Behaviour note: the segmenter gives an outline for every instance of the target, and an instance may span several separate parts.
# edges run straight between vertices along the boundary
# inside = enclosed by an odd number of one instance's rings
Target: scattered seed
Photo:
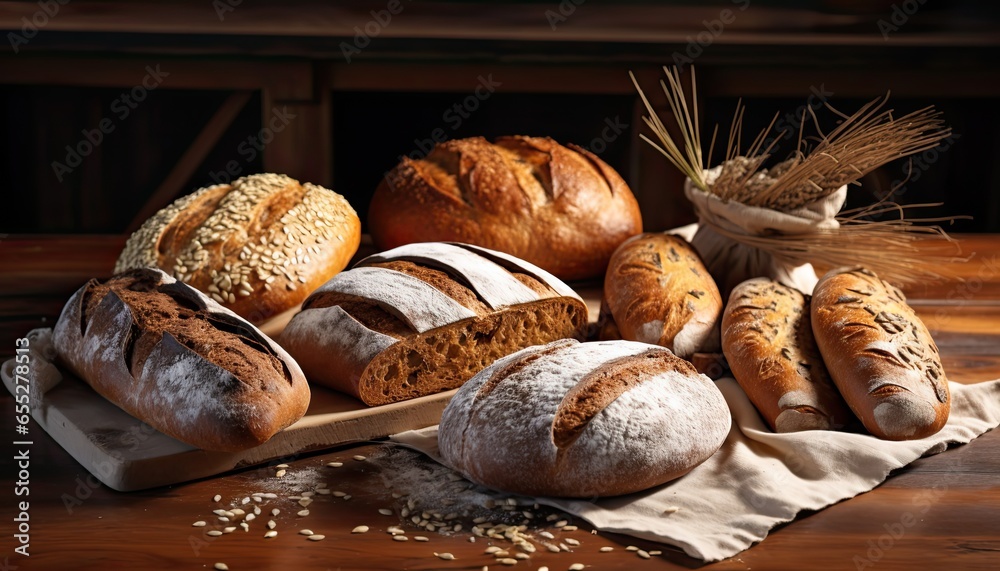
[[[509,565],[507,566],[516,565],[519,561],[513,558],[502,558],[498,560],[498,562],[504,565]]]
[[[443,560],[454,560],[457,558],[452,554],[447,552],[443,553],[436,553],[435,551],[434,555]]]
[[[627,552],[628,551],[638,551],[639,549],[638,547],[631,545],[630,545],[625,548]]]
[[[214,569],[218,570],[219,571],[228,571],[229,569],[228,565],[224,563],[220,562],[218,562],[214,564]]]
[[[256,516],[257,515],[261,515],[262,511],[259,506],[254,506],[253,514]]]
[[[241,501],[241,505],[245,505],[249,503],[251,501],[249,497],[244,497]]]
[[[425,536],[414,536],[413,539],[418,542],[428,542],[429,538]]]
[[[555,537],[553,534],[547,531],[543,531],[539,533],[539,535],[548,539],[554,539]]]
[[[391,527],[387,528],[387,532],[391,535],[397,535],[405,533],[403,529],[397,526],[389,526]]]
[[[245,515],[247,513],[243,510],[238,508],[234,508],[236,509],[231,510],[232,517],[236,517]]]
[[[241,528],[243,528],[245,532],[248,532],[249,530],[249,524],[246,523],[246,522],[242,522],[239,524]]]
[[[343,498],[345,501],[350,500],[352,496],[349,494],[345,495],[344,494]]]
[[[283,464],[276,465],[275,468],[278,469],[285,469],[289,468],[289,465],[287,464],[281,463]]]
[[[546,544],[546,547],[548,551],[556,553],[560,552],[562,550],[556,545],[550,544]]]
[[[221,501],[222,497],[221,495],[215,495],[213,498],[214,503],[215,502],[217,502]]]
[[[357,455],[353,456],[353,459],[357,461],[362,461],[366,460],[366,457],[362,455]]]
[[[580,563],[575,563],[568,567],[569,571],[581,571],[585,569],[584,565]]]
[[[599,549],[600,552],[610,552],[614,550],[614,548],[610,546],[604,546]]]
[[[315,541],[320,541],[324,539],[325,539],[325,535],[319,534],[315,534],[307,537],[308,540]]]
[[[361,525],[352,529],[351,533],[355,534],[359,534],[368,532],[369,531],[369,527],[365,525]]]
[[[311,498],[307,497],[305,497],[298,500],[299,505],[303,507],[308,507],[312,502]]]
[[[530,559],[530,555],[529,555],[525,553],[516,553],[514,556],[515,559],[520,560],[526,560]]]
[[[226,527],[223,529],[223,533],[228,534],[233,532],[237,529],[236,528],[235,526],[229,526],[231,527]]]
[[[567,525],[562,527],[563,532],[564,531],[575,531],[579,528],[578,527],[574,525]]]
[[[230,518],[223,516],[221,516],[217,519],[221,522],[226,523],[230,521]]]
[[[275,473],[275,477],[281,478],[282,477],[286,474],[286,470],[282,469],[280,470],[279,470]]]
[[[344,463],[340,462],[330,462],[326,464],[326,466],[336,468],[342,467]]]
[[[307,535],[305,536],[314,535],[313,531],[309,529],[301,529],[298,533],[302,535]]]
[[[665,509],[663,513],[665,515],[669,515],[677,512],[681,508],[674,506]]]
[[[280,509],[276,508],[275,508],[271,510],[271,514],[272,516],[276,516],[280,514]]]
[[[409,539],[404,535],[393,535],[392,538],[395,541],[406,541]]]
[[[571,538],[565,538],[564,541],[567,544],[571,546],[579,546],[580,542],[578,540]]]
[[[566,527],[564,526],[568,525],[568,520],[558,520],[554,525],[554,527],[559,528]]]
[[[494,554],[495,557],[500,558],[506,557],[510,555],[508,550],[501,549],[501,550],[496,551]]]
[[[297,512],[297,514],[298,516],[303,517],[308,516],[310,512],[309,511],[308,509],[304,509]]]
[[[276,522],[273,521],[275,520],[269,520],[266,525],[267,528],[273,530],[276,526]]]
[[[648,559],[651,557],[649,553],[644,550],[641,550],[641,549],[636,552],[639,557],[644,559]]]
[[[391,509],[385,508],[381,508],[377,511],[382,515],[389,516],[393,515],[393,511]]]
[[[501,548],[497,546],[488,546],[484,551],[485,554],[494,554],[502,550],[501,549]]]
[[[193,527],[203,527],[207,525],[205,521],[197,521],[192,524]]]
[[[220,531],[216,530],[211,530],[205,533],[207,535],[215,537],[223,535],[224,534]]]
[[[264,535],[265,538],[271,538],[275,537],[279,533],[278,532],[272,529],[272,530],[267,531]]]
[[[657,556],[662,554],[662,551],[655,550],[647,552],[652,556]]]
[[[247,514],[244,521],[247,522],[253,521],[256,517],[256,515],[252,513],[248,514]]]

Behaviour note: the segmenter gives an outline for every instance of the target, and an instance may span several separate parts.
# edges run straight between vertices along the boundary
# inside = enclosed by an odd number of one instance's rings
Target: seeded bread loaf
[[[311,382],[323,384],[355,396],[368,405],[384,404],[456,388],[496,359],[528,346],[586,334],[587,307],[577,294],[547,272],[508,255],[464,244],[421,243],[408,245],[365,258],[353,268],[334,277],[305,300],[302,311],[293,318],[278,339],[302,367]]]
[[[820,351],[830,374],[845,400],[870,433],[880,438],[892,440],[920,439],[936,433],[947,421],[950,409],[950,393],[938,350],[927,329],[897,288],[879,278],[870,270],[859,268],[840,268],[827,273],[819,282],[814,291],[811,311],[813,331]]]
[[[853,418],[837,389],[830,379],[813,337],[810,319],[810,296],[766,278],[756,278],[740,283],[732,292],[722,318],[722,347],[732,373],[762,416],[774,431],[780,433],[816,429],[825,430],[842,428]]]
[[[90,280],[70,298],[54,328],[54,342],[59,362],[111,402],[161,432],[196,447],[215,451],[237,451],[258,445],[305,415],[311,394],[301,370],[289,355],[251,324],[204,295],[154,268],[127,271],[104,282]]]
[[[257,174],[238,179],[231,184],[207,187],[179,199],[150,218],[129,239],[116,264],[115,273],[135,268],[157,267],[208,295],[221,304],[256,324],[261,324],[274,316],[297,306],[313,290],[346,266],[358,248],[360,237],[360,222],[355,212],[342,196],[317,185],[301,184],[285,175]]]
[[[710,352],[719,350],[719,320],[723,305],[718,288],[693,248],[682,238],[664,233],[648,233],[631,238],[620,245],[611,258],[604,281],[603,304],[607,309],[599,326],[602,335],[613,336],[616,331],[623,339],[665,346],[682,358],[689,358],[696,352]]]
[[[546,137],[501,137],[493,144],[480,137],[448,141],[437,145],[423,160],[404,158],[382,181],[371,200],[368,223],[376,247],[387,249],[414,242],[451,241],[470,243],[508,253],[538,266],[567,281],[601,276],[614,249],[625,239],[643,230],[638,204],[623,179],[613,169],[589,151],[573,145],[563,146]]]
[[[495,362],[463,386],[446,406],[439,428],[439,446],[444,462],[473,481],[492,488],[532,496],[594,497],[627,494],[658,485],[682,476],[714,454],[725,441],[732,422],[727,402],[711,380],[695,371],[693,366],[661,347],[626,341],[579,343],[567,339],[537,347],[531,347]]]

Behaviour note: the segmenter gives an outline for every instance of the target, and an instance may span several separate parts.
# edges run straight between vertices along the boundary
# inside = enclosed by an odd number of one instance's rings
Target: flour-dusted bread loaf
[[[730,430],[731,418],[727,402],[711,380],[695,371],[692,365],[662,347],[626,341],[580,343],[564,339],[544,346],[531,347],[500,360],[463,385],[446,407],[439,428],[439,446],[444,462],[473,481],[492,488],[525,495],[578,497],[611,496],[635,492],[679,478],[718,451]]]
[[[198,448],[217,451],[235,451],[257,446],[304,415],[310,399],[310,391],[300,368],[288,354],[253,325],[186,284],[177,281],[159,270],[150,268],[124,272],[102,283],[93,279],[71,296],[54,328],[54,343],[60,363],[113,403],[159,431]]]
[[[367,220],[375,245],[384,250],[408,243],[430,241],[451,241],[469,243],[509,253],[536,265],[567,281],[601,276],[613,251],[623,240],[643,230],[637,202],[622,177],[597,156],[576,145],[563,146],[548,138],[516,136],[498,138],[493,144],[480,137],[448,141],[437,145],[424,159],[403,158],[402,162],[387,174],[372,198]]]
[[[385,404],[455,388],[498,358],[528,346],[586,334],[587,307],[577,294],[549,273],[506,254],[464,244],[420,243],[408,245],[368,257],[326,283],[309,297],[278,339],[300,364],[310,380],[353,395],[369,405]]]
[[[680,237],[663,233],[648,233],[631,238],[619,246],[610,261],[604,283],[603,304],[607,309],[599,326],[602,335],[612,335],[616,329],[623,339],[660,345],[669,348],[680,357],[689,358],[696,352],[710,352],[719,350],[719,321],[723,306],[720,293],[711,276],[692,247]]]
[[[116,264],[115,273],[136,268],[157,267],[210,296],[217,302],[256,324],[261,324],[276,315],[297,307],[308,294],[346,266],[358,248],[360,237],[360,222],[355,211],[342,196],[320,186],[298,182],[284,175],[258,174],[238,179],[230,184],[207,187],[179,199],[150,218],[129,239]]]
[[[766,278],[756,278],[740,283],[732,292],[722,319],[722,347],[732,373],[762,416],[774,431],[781,433],[815,429],[828,430],[844,427],[853,417],[830,378],[815,343],[810,318],[810,298],[799,291]]]
[[[950,393],[938,350],[927,329],[897,288],[879,278],[870,270],[859,268],[840,268],[827,273],[815,287],[812,303],[812,326],[818,346],[830,374],[847,403],[869,431],[879,438],[894,440],[918,439],[932,435],[941,429],[947,421],[950,409]]]

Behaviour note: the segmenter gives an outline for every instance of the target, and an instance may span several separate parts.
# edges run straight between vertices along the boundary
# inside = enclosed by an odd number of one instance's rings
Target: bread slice
[[[523,348],[565,338],[584,338],[587,322],[587,307],[578,295],[549,273],[514,257],[475,246],[437,242],[412,244],[368,257],[323,285],[304,302],[302,311],[293,318],[278,340],[303,368],[309,380],[354,395],[368,405],[386,404],[455,388],[499,358]]]

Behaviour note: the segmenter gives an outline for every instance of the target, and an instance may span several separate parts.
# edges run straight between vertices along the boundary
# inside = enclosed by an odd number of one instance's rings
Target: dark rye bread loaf
[[[458,391],[444,411],[439,428],[439,448],[445,463],[471,480],[491,488],[532,496],[588,497],[620,495],[639,491],[680,477],[717,452],[730,431],[731,415],[723,395],[707,377],[697,374],[692,365],[662,347],[626,341],[582,343],[562,339],[544,346],[531,347],[502,359],[475,376]]]
[[[498,358],[525,347],[563,338],[584,336],[587,323],[587,307],[575,292],[547,272],[506,254],[464,244],[420,243],[401,247],[363,259],[355,267],[336,276],[311,295],[278,340],[301,365],[309,380],[354,395],[368,405],[386,404],[455,388]]]
[[[206,294],[219,303],[256,324],[261,324],[280,313],[297,307],[308,294],[346,266],[358,248],[360,237],[360,222],[354,210],[342,196],[320,186],[299,182],[287,176],[275,174],[256,174],[235,180],[230,184],[207,187],[179,199],[150,218],[129,239],[116,264],[115,273],[136,268],[157,267]]]
[[[71,296],[54,328],[54,343],[60,363],[117,406],[163,433],[195,447],[219,451],[237,451],[258,445],[305,415],[311,394],[301,370],[288,354],[248,322],[194,289],[153,268],[124,272],[102,283],[93,279]]]
[[[623,240],[643,230],[638,204],[622,177],[597,156],[576,145],[564,146],[549,138],[516,136],[498,138],[493,144],[481,137],[440,142],[424,159],[406,159],[386,175],[372,197],[367,224],[376,246],[383,250],[409,243],[431,241],[451,241],[474,244],[515,255],[568,281],[602,276],[613,251]]]
[[[619,246],[611,258],[604,282],[602,308],[598,328],[602,339],[614,339],[617,334],[623,339],[665,346],[682,358],[689,358],[696,352],[719,351],[718,324],[723,305],[720,293],[713,279],[692,247],[680,237],[664,233],[647,233],[630,238]]]
[[[828,272],[815,287],[811,311],[814,336],[830,374],[847,403],[869,432],[882,439],[903,440],[924,438],[938,432],[947,421],[950,410],[950,392],[937,347],[926,327],[897,288],[878,278],[874,272],[861,268],[840,268]]]
[[[813,336],[810,318],[810,296],[766,278],[756,278],[743,282],[733,289],[722,319],[722,348],[733,375],[770,427],[778,433],[817,429],[826,430],[843,428],[853,417],[830,378]]]

